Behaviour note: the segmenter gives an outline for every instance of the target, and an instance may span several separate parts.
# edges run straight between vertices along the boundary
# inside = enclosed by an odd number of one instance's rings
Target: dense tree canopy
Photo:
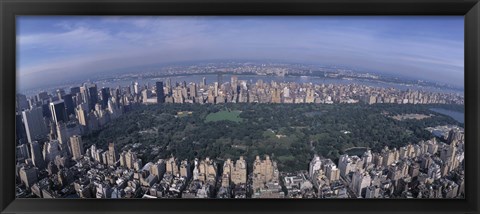
[[[140,153],[140,157],[146,162],[172,155],[180,159],[188,159],[209,157],[221,159],[231,158],[236,160],[241,154],[251,161],[257,155],[270,154],[277,162],[281,171],[305,170],[314,153],[336,160],[346,149],[353,147],[368,147],[377,152],[386,146],[394,148],[434,137],[424,128],[433,126],[451,124],[463,126],[450,117],[428,110],[433,107],[444,107],[440,105],[408,105],[386,104],[365,105],[361,104],[334,104],[330,105],[308,104],[226,104],[222,105],[174,104],[138,106],[98,131],[84,137],[87,145],[96,144],[100,147],[106,147],[108,142],[115,142],[119,149],[131,148],[135,144],[140,145],[136,148]],[[225,110],[230,111],[240,111],[241,122],[225,120],[208,122],[205,119],[209,114]],[[432,117],[420,120],[395,120],[391,116],[410,113],[433,115]],[[192,112],[192,114],[176,115],[179,111]],[[448,109],[460,108],[447,106]]]

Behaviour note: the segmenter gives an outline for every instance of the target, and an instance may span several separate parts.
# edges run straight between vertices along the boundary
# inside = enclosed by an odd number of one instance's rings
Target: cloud
[[[80,75],[99,73],[103,71],[141,65],[186,60],[223,59],[274,59],[316,63],[349,65],[377,71],[394,72],[426,78],[441,80],[450,75],[459,84],[463,83],[463,43],[446,38],[422,36],[418,33],[403,32],[402,36],[380,33],[386,27],[382,25],[362,25],[354,26],[330,19],[322,22],[313,18],[277,18],[229,17],[225,18],[205,17],[133,17],[113,16],[111,17],[91,17],[87,19],[58,19],[53,28],[40,32],[31,32],[17,36],[19,55],[18,71],[21,87],[34,86],[39,80],[54,81],[45,78],[45,74],[56,74],[55,78],[60,79],[73,78]]]

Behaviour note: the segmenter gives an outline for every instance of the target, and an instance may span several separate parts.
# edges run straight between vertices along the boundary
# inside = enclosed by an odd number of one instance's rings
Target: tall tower
[[[238,82],[238,77],[235,75],[234,74],[231,78],[231,85],[232,89],[235,94],[238,93],[238,86],[237,88]]]
[[[36,140],[44,138],[47,136],[48,132],[45,122],[43,118],[42,108],[38,107],[39,108],[34,108],[30,110],[26,110],[22,112],[23,121],[24,123],[27,136],[28,142],[32,142]]]
[[[88,94],[89,100],[88,98],[89,111],[94,110],[96,103],[97,105],[98,99],[98,95],[97,86],[95,84],[91,84],[93,85],[88,86]]]
[[[20,112],[16,112],[16,124],[15,122],[16,129],[15,127],[16,133],[16,142],[21,144],[26,142],[27,140],[27,136],[25,127],[22,119],[22,115]]]
[[[81,92],[80,89],[80,87],[76,86],[75,87],[71,87],[70,89],[70,93],[73,95],[77,95],[76,94]]]
[[[115,165],[117,161],[118,157],[116,150],[115,145],[114,143],[109,143],[108,150],[107,159],[108,165]]]
[[[69,139],[69,135],[66,124],[62,122],[60,122],[56,124],[56,126],[57,140],[59,141],[61,150],[62,150],[62,154],[66,155],[70,154],[68,143]]]
[[[101,96],[102,100],[101,103],[102,109],[106,109],[108,105],[108,101],[111,95],[110,94],[110,89],[107,87],[105,87],[101,89]]]
[[[164,103],[165,101],[165,97],[163,85],[163,82],[156,82],[156,89],[157,99],[157,103]]]
[[[61,98],[64,100],[66,111],[67,117],[73,114],[75,114],[75,108],[72,96],[72,94],[66,94]]]
[[[43,155],[42,154],[42,150],[40,144],[36,141],[34,141],[30,143],[31,156],[33,164],[38,168],[40,169],[44,169],[46,166]]]
[[[50,103],[50,109],[52,116],[53,120],[56,124],[59,122],[67,122],[67,115],[64,101],[56,101]]]
[[[73,135],[75,136],[70,137],[70,142],[72,150],[73,159],[76,160],[80,159],[84,153],[84,149],[82,139],[81,141],[81,136],[77,135]]]

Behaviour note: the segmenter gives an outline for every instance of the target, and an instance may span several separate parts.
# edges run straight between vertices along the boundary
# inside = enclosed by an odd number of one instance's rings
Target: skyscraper
[[[101,103],[102,109],[103,109],[107,108],[108,104],[108,101],[111,95],[110,94],[110,89],[107,87],[105,87],[101,89],[101,96],[102,100]]]
[[[140,92],[139,86],[138,82],[135,82],[133,87],[134,91],[135,94],[139,94]]]
[[[73,135],[75,136],[70,137],[70,142],[72,151],[73,159],[76,160],[80,159],[84,153],[83,143],[81,139],[81,136],[77,135]]]
[[[16,106],[18,110],[28,109],[29,107],[29,106],[26,96],[22,94],[17,94],[16,97]]]
[[[25,143],[27,140],[27,136],[26,132],[25,127],[22,120],[22,114],[18,112],[16,114],[16,124],[15,122],[16,128],[16,142],[19,143],[17,142]]]
[[[30,158],[30,154],[28,150],[28,144],[22,144],[16,147],[17,161],[23,161]]]
[[[117,150],[116,152],[115,144],[113,143],[109,143],[108,150],[107,159],[108,165],[112,165],[112,166],[116,164],[118,157]]]
[[[190,84],[189,91],[189,98],[195,98],[197,95],[197,87],[195,83],[191,83],[193,84]]]
[[[46,166],[43,155],[42,154],[42,150],[40,144],[36,141],[34,141],[30,143],[31,158],[33,163],[36,167],[40,169],[44,169]]]
[[[45,144],[44,145],[43,151],[43,155],[45,159],[45,163],[49,163],[55,161],[55,158],[59,155],[61,155],[61,150],[59,141],[55,140],[51,140],[53,141],[48,142]]]
[[[231,85],[232,89],[235,94],[238,93],[238,77],[235,75],[234,74],[231,78]]]
[[[157,103],[163,103],[165,102],[165,98],[163,86],[163,82],[156,82],[156,89],[157,99]]]
[[[43,120],[42,108],[34,108],[30,110],[26,110],[22,112],[23,120],[24,123],[27,136],[28,142],[32,142],[35,140],[41,139],[46,137],[48,133],[48,130],[45,123],[44,118]]]
[[[74,95],[78,93],[80,93],[80,87],[76,86],[77,87],[71,87],[70,90],[70,94]]]
[[[55,123],[62,122],[67,122],[67,115],[64,101],[55,101],[50,103],[50,109],[52,116],[52,118]]]
[[[98,95],[97,86],[95,84],[91,84],[93,85],[88,86],[88,92],[89,100],[88,98],[89,111],[94,110],[96,103],[97,105],[98,99]]]
[[[30,166],[24,166],[20,169],[19,176],[23,184],[28,188],[32,186],[33,184],[37,182],[37,171],[34,167]]]
[[[65,94],[62,98],[64,101],[67,115],[67,119],[70,115],[75,114],[75,108],[74,103],[72,98],[72,94]]]
[[[56,124],[57,138],[58,142],[59,140],[60,147],[62,151],[62,154],[66,155],[71,154],[69,150],[69,144],[68,146],[69,139],[71,135],[67,129],[66,123],[60,122]]]
[[[43,103],[45,101],[43,100],[48,100],[48,96],[49,97],[47,92],[39,92],[41,93],[37,94],[37,99],[38,101]]]
[[[237,160],[234,166],[234,168],[231,174],[231,182],[235,184],[245,184],[247,180],[247,165],[245,160],[244,160],[243,156],[240,156],[239,160]]]
[[[321,166],[322,164],[319,156],[317,155],[316,154],[310,163],[309,166],[309,177],[312,179],[316,178],[317,173],[321,170]]]
[[[58,99],[62,99],[62,98],[65,94],[65,90],[63,89],[57,89],[56,93],[57,91],[57,95]]]

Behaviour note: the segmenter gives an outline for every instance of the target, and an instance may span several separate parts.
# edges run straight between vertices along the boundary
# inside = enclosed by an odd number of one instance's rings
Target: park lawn
[[[226,120],[236,122],[242,122],[243,120],[243,119],[239,117],[241,111],[230,111],[225,110],[214,113],[211,113],[206,116],[205,121],[208,122],[212,122]]]

